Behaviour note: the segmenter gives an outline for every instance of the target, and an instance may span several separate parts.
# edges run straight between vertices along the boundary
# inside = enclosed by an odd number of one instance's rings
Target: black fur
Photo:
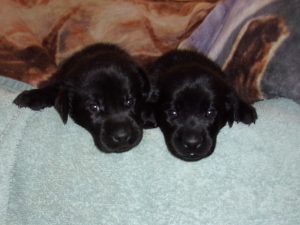
[[[238,97],[234,90],[221,78],[225,76],[218,66],[200,53],[184,50],[172,50],[161,57],[153,64],[150,74],[152,82],[151,100],[154,104],[153,108],[155,117],[150,123],[154,126],[158,125],[163,133],[169,151],[175,156],[183,160],[190,161],[196,161],[208,156],[213,152],[216,144],[217,136],[222,127],[228,122],[231,127],[234,121],[249,124],[254,123],[257,118],[256,110],[251,106]]]
[[[40,110],[46,107],[50,107],[54,106],[65,124],[69,116],[78,124],[90,132],[97,147],[104,152],[121,152],[126,151],[134,147],[141,141],[143,124],[142,115],[142,109],[149,92],[149,83],[144,72],[125,51],[114,45],[108,44],[95,44],[84,49],[76,53],[68,59],[62,64],[53,78],[47,85],[41,88],[33,90],[25,91],[18,96],[13,102],[20,107],[28,107],[34,110]]]

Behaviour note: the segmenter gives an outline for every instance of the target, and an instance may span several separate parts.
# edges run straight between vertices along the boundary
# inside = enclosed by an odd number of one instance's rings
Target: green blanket
[[[233,128],[225,127],[220,133],[215,151],[209,158],[196,162],[190,163],[174,158],[166,149],[161,132],[157,129],[145,131],[143,140],[139,146],[128,152],[120,154],[107,154],[99,152],[94,146],[91,136],[83,129],[70,120],[67,125],[63,125],[57,113],[52,108],[37,112],[26,109],[19,109],[11,103],[18,91],[29,86],[4,78],[0,78],[0,159],[0,224],[7,225],[67,225],[167,225],[265,225],[295,225],[300,224],[300,106],[290,100],[284,99],[266,100],[255,104],[259,118],[255,125],[234,124]]]

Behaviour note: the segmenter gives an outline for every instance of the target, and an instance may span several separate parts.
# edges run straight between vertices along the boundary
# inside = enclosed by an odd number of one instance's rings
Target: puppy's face
[[[57,110],[61,106],[65,107],[69,114],[75,122],[90,132],[93,137],[95,143],[98,148],[105,152],[124,152],[134,147],[141,141],[142,135],[141,108],[143,99],[142,92],[142,86],[137,76],[141,74],[134,74],[134,72],[129,70],[121,70],[117,68],[111,67],[109,68],[103,68],[88,72],[80,81],[76,80],[71,82],[71,88],[66,88],[66,92],[59,93],[57,104]],[[59,113],[64,117],[66,113],[62,111]],[[60,103],[59,99],[63,99]]]
[[[187,67],[172,72],[161,79],[160,84],[160,97],[158,102],[157,115],[158,124],[164,135],[167,146],[170,152],[175,156],[183,160],[190,161],[194,161],[199,160],[210,155],[214,150],[216,143],[217,136],[222,127],[228,122],[231,126],[234,121],[241,121],[248,124],[256,120],[256,114],[254,108],[240,100],[231,89],[228,88],[223,82],[213,75],[196,68]]]

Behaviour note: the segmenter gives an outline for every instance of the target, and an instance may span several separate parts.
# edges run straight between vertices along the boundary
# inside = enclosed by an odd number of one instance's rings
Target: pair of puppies
[[[22,92],[13,102],[20,107],[28,107],[34,110],[40,110],[46,107],[54,106],[65,124],[69,116],[78,124],[90,132],[97,147],[104,152],[126,152],[140,143],[143,133],[143,128],[160,127],[164,135],[168,148],[172,154],[181,159],[188,161],[195,161],[210,155],[214,149],[218,132],[228,122],[230,126],[236,121],[248,124],[256,121],[256,113],[254,108],[241,100],[235,93],[221,78],[223,74],[219,67],[202,55],[194,52],[174,50],[164,55],[153,64],[148,77],[143,69],[125,51],[114,45],[108,44],[95,44],[76,53],[64,62],[46,86],[36,89]]]

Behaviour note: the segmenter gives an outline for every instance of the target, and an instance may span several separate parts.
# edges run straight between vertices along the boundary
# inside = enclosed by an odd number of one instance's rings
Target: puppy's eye
[[[217,114],[217,110],[213,108],[211,108],[207,110],[206,114],[206,118],[211,119],[213,119]]]
[[[100,110],[100,106],[96,104],[91,104],[90,103],[89,108],[92,112],[99,112]]]
[[[168,116],[169,116],[173,119],[177,117],[178,115],[177,111],[175,110],[171,110],[171,109],[167,111]]]
[[[126,98],[124,104],[126,107],[130,107],[134,105],[134,103],[135,103],[133,98],[129,97],[130,98]]]

